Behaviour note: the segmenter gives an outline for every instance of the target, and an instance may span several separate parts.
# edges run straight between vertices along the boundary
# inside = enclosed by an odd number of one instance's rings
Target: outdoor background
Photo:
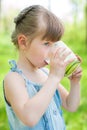
[[[62,39],[72,50],[82,58],[82,64],[81,64],[83,71],[83,75],[81,81],[81,98],[80,105],[77,111],[73,113],[68,112],[64,110],[63,111],[67,130],[87,130],[87,5],[86,0],[24,0],[24,2],[20,0],[0,0],[0,130],[9,130],[8,121],[7,119],[5,107],[3,95],[3,89],[2,85],[3,83],[3,79],[5,75],[8,71],[9,69],[8,60],[13,59],[17,59],[17,52],[15,49],[15,48],[11,42],[10,36],[14,28],[13,18],[17,15],[19,11],[25,7],[26,7],[33,4],[38,4],[42,5],[47,8],[53,12],[59,17],[60,17],[64,24],[65,28],[65,33]],[[67,78],[65,78],[61,81],[64,86],[69,90],[69,82]]]

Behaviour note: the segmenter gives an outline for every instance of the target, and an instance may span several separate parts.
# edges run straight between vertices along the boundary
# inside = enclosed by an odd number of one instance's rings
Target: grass
[[[83,71],[83,75],[81,81],[81,100],[80,105],[78,109],[75,113],[71,113],[67,112],[64,110],[64,115],[67,126],[67,130],[86,130],[87,128],[87,113],[86,115],[87,111],[86,107],[87,105],[87,100],[86,102],[87,98],[86,100],[87,94],[87,81],[86,83],[87,77],[87,43],[85,42],[86,40],[85,41],[86,37],[85,31],[84,27],[85,29],[84,25],[79,26],[79,24],[77,28],[74,28],[72,25],[69,30],[69,25],[67,26],[66,24],[67,32],[65,34],[63,39],[65,40],[63,41],[67,41],[67,45],[77,54],[82,58],[82,64],[81,64]],[[68,88],[69,88],[69,83],[70,82],[66,81],[68,79],[64,79],[64,81],[61,82]]]
[[[1,32],[0,37],[0,130],[8,130],[9,129],[8,122],[6,114],[5,106],[4,102],[3,93],[3,89],[2,85],[3,81],[5,75],[9,69],[8,60],[11,59],[16,58],[16,54],[15,54],[13,46],[11,44],[10,40],[10,36],[5,34],[2,34]]]
[[[67,130],[86,130],[87,128],[87,107],[87,103],[86,99],[87,95],[87,62],[87,50],[85,40],[84,26],[81,26],[73,29],[71,25],[70,29],[68,29],[63,38],[63,41],[66,41],[67,45],[76,53],[80,55],[82,59],[82,63],[81,65],[83,69],[83,75],[81,81],[81,100],[80,105],[78,109],[75,113],[71,113],[64,110],[64,116],[67,128]],[[16,59],[17,55],[17,53],[15,53],[15,50],[10,41],[10,35],[5,34],[1,33],[0,36],[0,130],[9,130],[8,121],[7,119],[5,107],[3,95],[3,89],[2,85],[3,79],[5,75],[9,69],[8,60],[11,59]],[[66,77],[62,80],[62,84],[68,89],[69,89],[69,82]],[[68,28],[68,27],[66,24],[66,28]],[[80,30],[82,31],[79,31]]]

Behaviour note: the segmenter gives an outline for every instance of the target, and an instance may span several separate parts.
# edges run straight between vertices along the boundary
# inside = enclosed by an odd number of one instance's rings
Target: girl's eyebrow
[[[43,42],[46,42],[51,44],[55,43],[54,42],[46,40]]]

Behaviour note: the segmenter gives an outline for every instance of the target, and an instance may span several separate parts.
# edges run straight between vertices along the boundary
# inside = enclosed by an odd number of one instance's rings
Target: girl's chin
[[[36,67],[40,68],[44,67],[48,65],[48,63],[44,60],[43,64],[40,64],[42,65]]]

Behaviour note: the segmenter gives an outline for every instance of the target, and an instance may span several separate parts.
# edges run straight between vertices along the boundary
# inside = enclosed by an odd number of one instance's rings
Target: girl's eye
[[[49,46],[50,45],[49,42],[45,42],[47,43],[44,43],[44,45]]]

